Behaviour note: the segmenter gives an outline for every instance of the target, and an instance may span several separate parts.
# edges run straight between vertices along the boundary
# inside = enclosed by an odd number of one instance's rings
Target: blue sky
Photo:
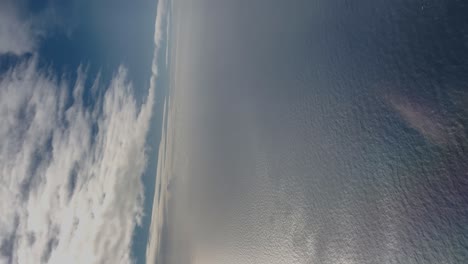
[[[49,33],[49,37],[40,44],[39,51],[46,61],[55,65],[58,69],[69,68],[75,68],[80,64],[88,64],[93,71],[101,70],[106,75],[110,75],[121,63],[128,68],[130,77],[138,91],[146,90],[148,86],[151,67],[153,44],[154,21],[156,6],[156,1],[140,0],[131,2],[119,0],[115,1],[81,1],[73,5],[62,7],[65,11],[73,14],[69,23],[71,28],[67,30],[56,29]]]
[[[166,66],[164,62],[165,44],[159,36],[165,37],[165,22],[160,17],[159,26],[155,25],[158,2],[146,0],[128,1],[118,0],[86,1],[30,0],[7,0],[0,3],[0,124],[1,129],[0,166],[3,172],[0,187],[0,207],[4,213],[0,220],[0,263],[62,263],[71,259],[79,263],[122,263],[129,262],[144,263],[144,259],[151,215],[163,105],[166,87]]]

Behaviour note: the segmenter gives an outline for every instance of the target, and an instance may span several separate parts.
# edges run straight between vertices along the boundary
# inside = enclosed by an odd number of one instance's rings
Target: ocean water
[[[172,56],[173,68],[169,113],[167,179],[167,202],[158,263],[468,263],[468,4],[462,1],[314,0],[305,1],[257,0],[174,0],[173,35],[177,39]]]

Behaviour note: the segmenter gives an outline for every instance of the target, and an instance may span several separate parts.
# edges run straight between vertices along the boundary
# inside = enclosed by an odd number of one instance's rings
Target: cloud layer
[[[2,213],[0,220],[0,263],[112,263],[131,263],[130,249],[134,227],[139,223],[142,213],[143,187],[140,179],[146,164],[145,144],[153,103],[154,85],[150,88],[147,101],[139,108],[132,94],[132,86],[127,80],[126,69],[120,68],[103,94],[98,80],[94,80],[91,97],[97,102],[90,106],[84,94],[86,78],[85,72],[79,68],[76,82],[72,85],[62,78],[38,70],[34,59],[11,70],[0,77],[0,209]]]
[[[163,217],[161,200],[159,200],[161,189],[162,185],[164,185],[165,181],[162,174],[165,170],[165,158],[166,152],[165,148],[166,134],[166,100],[164,106],[162,135],[160,143],[158,165],[155,187],[155,193],[153,199],[153,204],[151,217],[150,232],[146,247],[146,263],[155,263],[159,249],[160,229],[163,221],[159,220]],[[156,81],[158,74],[158,64],[159,54],[163,39],[170,32],[170,25],[168,19],[168,4],[167,0],[159,0],[158,2],[155,23],[154,46],[155,44],[152,66],[152,76],[150,82],[151,89],[155,89]],[[167,65],[168,58],[166,54],[166,67]]]

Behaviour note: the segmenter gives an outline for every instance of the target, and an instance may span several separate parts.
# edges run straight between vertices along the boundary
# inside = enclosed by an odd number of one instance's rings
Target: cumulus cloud
[[[91,96],[96,102],[91,105],[86,102],[84,94],[86,78],[86,72],[78,68],[78,76],[75,84],[70,84],[63,78],[39,70],[33,58],[0,76],[0,212],[0,263],[132,263],[130,247],[135,226],[140,223],[142,214],[143,189],[141,179],[146,164],[145,143],[153,105],[154,85],[150,88],[147,101],[138,107],[132,94],[132,85],[127,81],[126,70],[120,67],[104,93],[99,94],[99,78],[94,82]]]

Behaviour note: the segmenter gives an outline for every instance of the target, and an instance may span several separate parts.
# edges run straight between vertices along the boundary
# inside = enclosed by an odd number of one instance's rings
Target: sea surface
[[[332,264],[371,263],[468,263],[468,2],[451,0],[369,0],[357,1],[335,0],[173,0],[173,37],[171,89],[167,109],[166,154],[165,171],[158,177],[165,177],[165,204],[158,263],[328,263]]]

